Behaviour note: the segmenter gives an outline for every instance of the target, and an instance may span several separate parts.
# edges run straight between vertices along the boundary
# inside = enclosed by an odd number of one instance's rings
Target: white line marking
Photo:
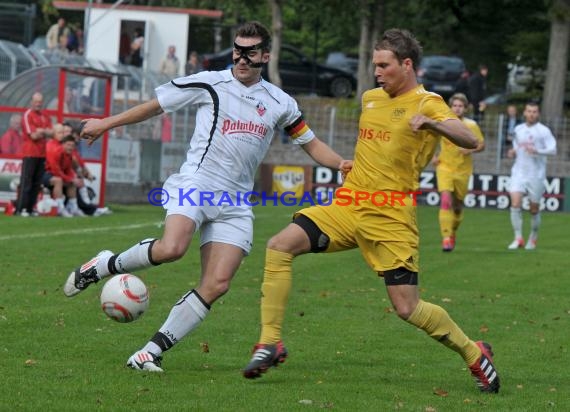
[[[71,235],[100,232],[135,229],[146,227],[155,226],[160,228],[163,222],[154,222],[152,223],[147,223],[116,226],[112,226],[89,228],[80,228],[68,230],[64,230],[36,233],[31,233],[12,235],[0,236],[0,241],[39,238],[52,237],[56,236]]]

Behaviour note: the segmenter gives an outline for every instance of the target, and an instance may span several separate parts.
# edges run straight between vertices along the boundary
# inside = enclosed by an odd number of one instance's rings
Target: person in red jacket
[[[58,214],[63,217],[81,216],[85,215],[79,209],[77,205],[77,188],[78,180],[73,167],[73,158],[72,154],[75,147],[75,140],[73,136],[69,135],[63,138],[60,143],[57,139],[53,139],[48,142],[46,152],[46,160],[45,171],[43,179],[43,184],[52,190],[52,196],[56,200],[58,207]],[[66,208],[64,194],[68,199]]]
[[[20,182],[20,192],[17,203],[16,210],[16,215],[20,215],[24,217],[33,214],[33,210],[40,189],[45,168],[46,144],[46,139],[52,137],[53,131],[51,119],[42,110],[44,102],[42,93],[37,92],[32,95],[30,108],[22,115],[22,131],[23,141],[22,154],[23,158]]]
[[[20,155],[22,146],[21,123],[22,116],[19,114],[13,114],[10,118],[9,127],[4,134],[0,138],[0,154]]]

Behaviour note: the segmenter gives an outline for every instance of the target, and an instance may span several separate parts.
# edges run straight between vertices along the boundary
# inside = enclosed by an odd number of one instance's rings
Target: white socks
[[[167,319],[150,341],[141,350],[150,352],[158,356],[164,351],[168,350],[198,326],[204,319],[209,312],[210,306],[205,302],[202,299],[196,291],[192,290],[184,296],[173,306]]]
[[[537,241],[536,240],[538,236],[538,232],[541,222],[541,215],[539,211],[537,214],[532,214],[531,217],[531,232],[529,238],[530,239]]]
[[[515,236],[515,240],[516,239],[522,238],[522,222],[523,224],[522,213],[521,208],[515,208],[511,207],[510,212],[511,222],[514,232]]]
[[[111,274],[126,273],[131,273],[147,267],[159,265],[159,263],[155,263],[151,261],[150,250],[156,239],[149,238],[144,240],[133,246],[129,249],[117,255],[113,255],[108,259],[100,259],[97,263],[97,273],[102,278]]]

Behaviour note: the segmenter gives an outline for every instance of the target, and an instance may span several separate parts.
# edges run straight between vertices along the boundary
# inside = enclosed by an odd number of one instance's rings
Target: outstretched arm
[[[120,126],[138,123],[160,114],[164,112],[163,111],[157,99],[155,98],[147,102],[138,105],[122,113],[102,119],[87,119],[83,121],[83,126],[80,137],[88,140],[88,144],[90,145],[104,133],[113,128]]]
[[[309,142],[301,146],[306,153],[318,163],[331,168],[340,170],[346,173],[349,170],[343,170],[350,167],[347,162],[329,146],[316,137]]]

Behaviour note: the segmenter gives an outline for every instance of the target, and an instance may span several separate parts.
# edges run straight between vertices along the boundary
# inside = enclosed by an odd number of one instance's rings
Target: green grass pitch
[[[183,260],[137,273],[151,290],[150,309],[136,322],[121,325],[107,318],[99,308],[100,284],[69,300],[60,289],[69,272],[105,247],[118,253],[141,239],[161,235],[162,208],[116,205],[112,216],[78,219],[0,217],[0,411],[123,411],[191,410],[196,411],[304,411],[328,409],[342,411],[509,411],[570,410],[569,364],[570,310],[569,236],[570,214],[544,213],[537,251],[508,251],[506,247],[512,238],[508,211],[466,210],[454,253],[441,253],[436,208],[420,207],[418,212],[422,239],[420,286],[423,299],[442,305],[471,338],[488,340],[493,346],[496,365],[501,375],[502,387],[498,395],[479,394],[460,357],[429,338],[425,334],[397,318],[387,298],[383,282],[365,265],[358,250],[327,255],[307,255],[294,260],[293,289],[284,328],[284,339],[291,355],[286,363],[254,381],[245,380],[239,371],[247,362],[259,332],[259,302],[265,241],[288,223],[293,207],[256,207],[254,250],[244,261],[228,293],[216,303],[207,319],[196,331],[164,355],[164,374],[139,373],[123,367],[128,357],[153,335],[177,299],[197,284],[200,272],[198,242],[194,243]],[[525,229],[528,233],[529,215],[525,212]]]

